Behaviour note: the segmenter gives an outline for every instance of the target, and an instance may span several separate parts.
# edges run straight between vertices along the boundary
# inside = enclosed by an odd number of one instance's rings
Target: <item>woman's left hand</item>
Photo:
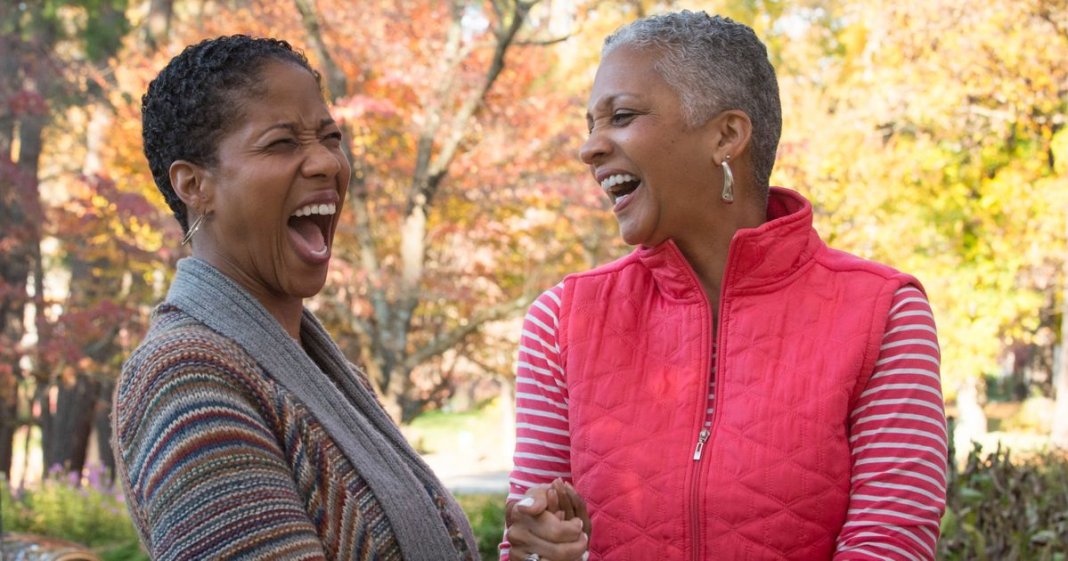
[[[530,488],[522,501],[509,503],[506,515],[508,524],[507,537],[510,544],[510,560],[523,561],[536,554],[533,558],[545,561],[581,561],[587,558],[588,542],[588,529],[589,520],[585,503],[573,488],[558,480],[549,485],[541,485]]]

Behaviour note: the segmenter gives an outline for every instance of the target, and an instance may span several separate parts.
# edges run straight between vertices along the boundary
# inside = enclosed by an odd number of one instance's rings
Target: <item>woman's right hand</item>
[[[558,479],[551,484],[535,486],[528,490],[524,499],[509,504],[506,515],[508,524],[507,538],[510,544],[509,558],[513,561],[524,561],[530,554],[537,553],[542,561],[582,561],[586,559],[589,539],[590,521],[585,502],[572,486]]]

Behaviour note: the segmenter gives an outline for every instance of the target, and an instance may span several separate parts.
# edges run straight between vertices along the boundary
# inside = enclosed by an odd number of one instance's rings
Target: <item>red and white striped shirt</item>
[[[895,293],[875,369],[849,418],[849,429],[853,468],[848,516],[838,539],[834,561],[887,559],[916,561],[934,559],[946,487],[947,434],[940,380],[940,356],[933,315],[924,294],[913,286],[904,286]],[[571,482],[567,386],[556,335],[563,287],[561,283],[539,296],[526,315],[519,349],[516,384],[517,434],[509,500],[520,499],[531,486],[548,483],[558,477]],[[713,371],[706,425],[711,423],[715,376]],[[501,544],[501,559],[508,559],[508,542]]]

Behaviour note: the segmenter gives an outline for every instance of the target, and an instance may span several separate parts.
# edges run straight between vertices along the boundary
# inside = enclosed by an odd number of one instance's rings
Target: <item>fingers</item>
[[[564,520],[569,520],[576,517],[576,508],[575,499],[581,500],[576,492],[567,484],[558,478],[551,483],[550,492],[556,499],[558,510],[562,512]]]
[[[556,488],[556,482],[560,480],[558,478],[550,485],[546,491],[547,504],[546,509],[551,512],[558,512],[560,509],[559,499],[560,500],[559,494]]]
[[[506,508],[506,521],[508,525],[513,524],[514,517],[519,513],[531,516],[535,516],[547,510],[549,506],[548,495],[549,487],[544,485],[529,488],[525,496],[522,500],[507,503]]]
[[[558,518],[565,520],[576,518],[582,519],[584,531],[589,534],[591,530],[590,516],[585,501],[571,483],[558,478],[550,484],[548,494],[550,498],[548,510],[552,511],[553,498],[558,506]]]
[[[533,517],[517,510],[514,523],[508,528],[508,539],[511,546],[511,558],[520,561],[532,552],[536,552],[546,561],[580,561],[588,546],[588,537],[582,530],[582,521],[577,518],[570,520],[560,520],[551,512],[545,511]]]
[[[568,498],[568,502],[573,506],[574,516],[583,521],[583,530],[587,535],[591,535],[592,524],[585,500],[581,497],[577,491],[570,483],[565,483],[565,493]]]

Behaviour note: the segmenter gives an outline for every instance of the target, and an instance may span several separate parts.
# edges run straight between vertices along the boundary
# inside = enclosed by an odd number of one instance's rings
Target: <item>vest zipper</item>
[[[715,404],[722,389],[718,386],[712,400],[706,399],[713,381],[710,376],[707,384],[700,390],[705,397],[702,420],[709,420],[709,427],[701,427],[693,456],[693,475],[690,492],[691,557],[692,561],[702,561],[700,533],[701,522],[699,509],[702,465],[701,461],[705,445],[711,436],[711,429],[718,411]],[[720,376],[720,354],[724,349],[723,344],[717,344],[717,339],[723,339],[722,322],[725,306],[726,282],[720,288],[720,296],[719,300],[720,312],[717,323],[710,335],[711,347],[715,349],[716,363],[716,374]],[[717,318],[712,312],[711,304],[701,291],[705,306],[712,318]],[[728,278],[727,273],[730,268],[732,253],[728,250],[727,267],[724,272],[724,279]],[[700,282],[691,265],[689,269],[692,280],[700,287]],[[712,419],[708,419],[707,411],[710,403],[713,407]],[[675,249],[679,257],[686,260],[677,247]],[[706,363],[707,372],[712,370],[712,365]]]
[[[700,461],[703,450],[705,444],[711,432],[707,429],[702,429],[700,432],[699,437],[693,457],[693,461]]]
[[[712,422],[715,416],[715,410],[714,405],[715,397],[711,399],[705,398],[704,405],[704,420],[709,425],[702,428],[699,433],[693,456],[693,466],[694,474],[691,489],[690,503],[691,507],[692,551],[691,561],[702,561],[700,555],[700,531],[701,523],[699,506],[702,484],[701,478],[703,450],[711,435]],[[715,382],[710,378],[708,384],[702,389],[703,395],[708,396],[710,385]],[[710,404],[713,408],[713,414],[711,418],[707,417]],[[716,354],[718,363],[718,348]],[[719,393],[718,387],[715,395]]]

